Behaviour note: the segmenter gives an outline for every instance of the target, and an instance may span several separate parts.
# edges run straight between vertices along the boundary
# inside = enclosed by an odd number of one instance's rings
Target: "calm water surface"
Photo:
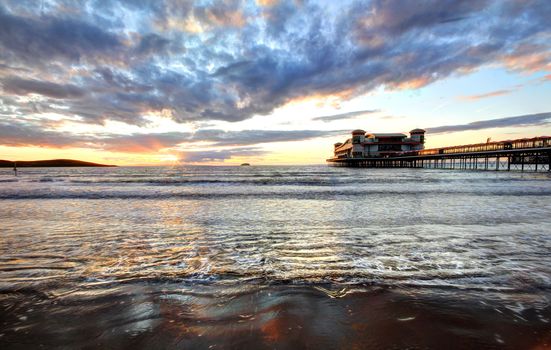
[[[551,174],[407,169],[353,169],[324,167],[151,167],[22,169],[16,179],[10,169],[0,170],[0,348],[97,348],[408,348],[548,348],[551,344]]]

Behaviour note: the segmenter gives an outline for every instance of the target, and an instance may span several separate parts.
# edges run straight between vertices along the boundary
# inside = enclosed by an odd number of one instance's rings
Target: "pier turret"
[[[363,143],[365,140],[365,131],[360,129],[355,129],[357,130],[352,131],[352,143],[355,144]]]
[[[364,145],[363,145],[365,141],[365,131],[360,129],[359,129],[352,131],[352,157],[356,158],[360,157],[360,158],[364,156]]]
[[[423,144],[424,144],[425,140],[425,135],[424,137],[425,131],[425,130],[417,128],[410,131],[411,139],[412,141],[419,142]]]

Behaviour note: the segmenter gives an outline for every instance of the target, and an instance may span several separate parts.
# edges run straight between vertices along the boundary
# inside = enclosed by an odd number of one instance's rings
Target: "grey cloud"
[[[44,81],[15,78],[9,78],[1,82],[4,92],[19,95],[26,95],[30,93],[34,93],[58,99],[69,98],[77,98],[84,95],[83,89],[71,84],[58,84]]]
[[[545,113],[533,114],[510,117],[473,122],[465,124],[441,126],[427,129],[427,133],[433,134],[448,133],[472,130],[477,130],[493,128],[512,127],[519,127],[543,125],[551,123],[551,112],[547,112]]]
[[[141,39],[139,44],[136,49],[136,54],[141,55],[162,52],[167,49],[168,45],[170,44],[170,40],[166,39],[159,35],[153,33],[145,36]]]
[[[20,120],[0,121],[0,145],[9,146],[34,146],[56,148],[79,147],[93,148],[114,151],[134,153],[142,153],[155,152],[161,149],[173,147],[191,137],[190,133],[175,132],[142,134],[120,135],[112,134],[108,133],[92,135],[88,134],[74,134],[47,129],[49,125],[49,121],[32,120]]]
[[[424,3],[398,0],[374,0],[371,4],[371,9],[375,11],[374,16],[371,16],[367,23],[366,29],[371,29],[387,31],[394,34],[402,33],[417,28],[426,28],[436,25],[465,20],[471,15],[476,15],[476,12],[481,10],[491,2],[487,0],[472,1],[440,0],[424,1]]]
[[[42,125],[32,124],[13,121],[4,121],[0,120],[0,144],[4,146],[12,146],[16,147],[21,146],[33,146],[58,148],[71,147],[77,147],[82,144],[80,139],[72,135],[43,129]]]
[[[102,92],[107,91],[113,93],[146,93],[153,90],[153,86],[137,82],[126,74],[106,67],[100,67],[93,72],[97,75],[98,80],[91,80],[87,85],[92,87],[92,89],[98,92]]]
[[[97,139],[92,141],[96,147],[106,150],[131,153],[150,153],[158,151],[165,148],[170,148],[175,146],[189,138],[191,134],[189,133],[175,132],[168,132],[164,133],[133,134],[126,136],[115,135]]]
[[[240,148],[238,149],[219,150],[207,151],[194,151],[184,152],[181,154],[180,161],[186,163],[214,162],[226,160],[233,158],[231,157],[254,156],[261,156],[267,153],[266,151],[256,148]]]
[[[150,153],[166,148],[173,148],[180,144],[191,144],[197,142],[209,142],[211,147],[240,147],[277,142],[300,141],[318,137],[340,135],[344,132],[342,131],[302,130],[285,131],[281,130],[258,130],[226,131],[214,129],[205,129],[192,132],[138,133],[127,135],[108,134],[90,135],[82,134],[78,135],[50,130],[48,121],[16,120],[0,121],[0,145],[11,146],[34,146],[60,148],[69,147],[87,147],[113,151],[133,153]]]
[[[207,141],[212,142],[218,146],[234,146],[251,145],[264,143],[279,142],[300,141],[320,137],[339,135],[343,132],[342,130],[336,131],[312,130],[253,130],[231,131],[225,131],[213,129],[204,129],[196,132],[191,141]]]
[[[321,116],[313,118],[312,120],[317,121],[329,122],[337,120],[348,119],[350,119],[369,114],[371,114],[379,112],[381,110],[375,109],[373,110],[363,110],[357,111],[338,114],[325,116]]]
[[[160,149],[173,147],[181,143],[209,142],[211,147],[234,147],[273,143],[278,142],[301,141],[319,137],[341,135],[343,131],[299,130],[286,131],[282,130],[256,130],[226,131],[214,129],[203,129],[193,133],[181,132],[142,134],[135,134],[127,136],[111,136],[98,139],[94,142],[96,146],[103,149],[120,151],[125,152],[148,152]]]
[[[46,18],[30,18],[8,14],[0,8],[0,46],[4,51],[0,55],[1,59],[13,62],[21,61],[31,65],[46,65],[53,60],[61,59],[65,61],[78,62],[83,58],[89,60],[112,57],[116,53],[120,53],[123,47],[121,40],[115,35],[85,22],[77,20],[52,17]]]

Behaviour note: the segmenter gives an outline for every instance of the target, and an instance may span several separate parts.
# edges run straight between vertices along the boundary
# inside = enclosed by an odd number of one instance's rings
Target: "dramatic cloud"
[[[49,1],[38,6],[33,2],[6,0],[0,7],[0,80],[5,93],[13,97],[35,93],[58,101],[36,101],[38,112],[80,117],[84,122],[102,123],[109,119],[143,126],[145,113],[162,114],[179,122],[216,120],[241,121],[258,114],[265,115],[288,102],[311,96],[349,99],[380,87],[395,89],[417,88],[453,74],[461,74],[489,64],[501,65],[511,70],[531,72],[550,69],[549,21],[551,9],[547,0],[517,1],[486,0],[478,1],[436,0],[418,1],[350,1],[339,4],[339,11],[308,1],[283,0],[254,3],[238,1],[195,3],[170,0],[148,1]],[[13,115],[24,114],[25,105],[12,98]]]
[[[427,129],[427,133],[433,134],[446,133],[494,128],[511,127],[518,127],[533,126],[551,124],[551,112],[546,113],[532,114],[526,115],[503,118],[472,122],[467,124],[442,126]]]
[[[329,122],[339,120],[347,119],[351,119],[362,116],[379,112],[381,110],[360,110],[362,111],[357,111],[351,112],[332,115],[315,117],[315,118],[311,119],[315,121]]]

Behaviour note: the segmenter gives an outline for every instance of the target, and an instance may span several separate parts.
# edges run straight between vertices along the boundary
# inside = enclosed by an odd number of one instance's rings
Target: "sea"
[[[317,166],[252,166],[194,166],[90,168],[20,168],[16,178],[11,169],[0,169],[0,349],[505,349],[551,349],[551,172],[466,171],[434,169],[366,169]]]

